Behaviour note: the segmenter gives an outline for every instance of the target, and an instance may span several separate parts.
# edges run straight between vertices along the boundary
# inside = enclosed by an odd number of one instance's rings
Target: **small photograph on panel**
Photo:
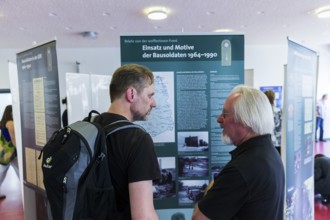
[[[153,184],[153,195],[154,199],[160,199],[174,197],[176,194],[176,172],[175,161],[175,157],[158,157],[158,161],[161,173],[161,178],[159,181],[155,181]]]
[[[179,204],[181,205],[194,204],[200,200],[203,196],[206,188],[208,186],[209,182],[208,180],[181,180],[178,182],[179,194]]]
[[[181,152],[195,152],[195,151],[199,152],[208,151],[208,145],[209,147],[208,141],[209,137],[208,136],[208,132],[206,131],[200,131],[198,132],[178,132],[177,136],[178,142],[178,151]]]
[[[179,173],[179,177],[205,177],[209,176],[208,169],[209,165],[209,161],[207,156],[179,156],[178,159]]]

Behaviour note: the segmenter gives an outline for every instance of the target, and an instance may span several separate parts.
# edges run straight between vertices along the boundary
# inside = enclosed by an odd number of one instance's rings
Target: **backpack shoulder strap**
[[[114,122],[113,122],[106,126],[104,128],[106,136],[107,137],[109,135],[121,130],[131,128],[138,128],[144,131],[146,130],[141,126],[133,123],[127,120],[119,120]]]

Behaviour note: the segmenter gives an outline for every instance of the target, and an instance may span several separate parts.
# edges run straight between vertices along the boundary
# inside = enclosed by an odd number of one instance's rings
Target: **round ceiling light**
[[[330,6],[323,6],[325,7],[321,7],[315,10],[315,14],[320,18],[330,18]]]
[[[225,33],[229,32],[233,32],[233,30],[231,29],[216,29],[212,31],[215,32],[225,32]]]
[[[148,18],[152,20],[162,20],[167,18],[167,13],[165,11],[161,10],[153,10],[155,11],[150,11],[148,14]]]

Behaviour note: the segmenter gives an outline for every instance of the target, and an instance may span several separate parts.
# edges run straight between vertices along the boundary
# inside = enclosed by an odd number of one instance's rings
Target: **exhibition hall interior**
[[[153,183],[153,201],[159,220],[192,219],[194,207],[203,197],[206,186],[217,177],[231,159],[231,152],[236,146],[222,143],[222,129],[216,119],[224,111],[223,106],[231,90],[237,85],[243,84],[264,92],[270,90],[274,92],[274,106],[281,110],[279,139],[280,144],[276,146],[284,167],[285,177],[283,219],[291,220],[312,219],[319,220],[330,219],[330,201],[324,200],[324,196],[315,191],[314,176],[315,155],[320,153],[330,158],[330,99],[320,100],[329,93],[330,69],[330,4],[328,0],[303,1],[299,0],[258,1],[228,0],[210,0],[205,2],[176,0],[158,1],[145,0],[135,1],[96,0],[46,1],[29,0],[25,1],[0,1],[0,58],[0,115],[4,114],[6,106],[12,105],[12,115],[15,129],[17,157],[6,165],[0,165],[0,199],[0,219],[27,220],[49,220],[51,213],[43,180],[45,163],[42,152],[44,146],[56,131],[64,127],[63,113],[66,109],[69,125],[86,117],[90,111],[107,112],[110,105],[109,84],[115,70],[125,64],[136,63],[148,67],[154,74],[155,99],[157,106],[150,114],[147,121],[137,122],[152,138],[162,179]],[[19,169],[17,175],[12,161],[17,161]],[[319,116],[320,104],[323,109],[323,115]],[[321,116],[323,125],[319,126]]]

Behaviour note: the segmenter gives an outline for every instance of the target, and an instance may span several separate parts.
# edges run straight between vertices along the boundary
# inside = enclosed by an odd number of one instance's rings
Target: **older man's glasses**
[[[228,115],[234,114],[230,112],[226,112],[223,108],[221,115],[224,117],[222,118],[226,118],[227,114]]]

